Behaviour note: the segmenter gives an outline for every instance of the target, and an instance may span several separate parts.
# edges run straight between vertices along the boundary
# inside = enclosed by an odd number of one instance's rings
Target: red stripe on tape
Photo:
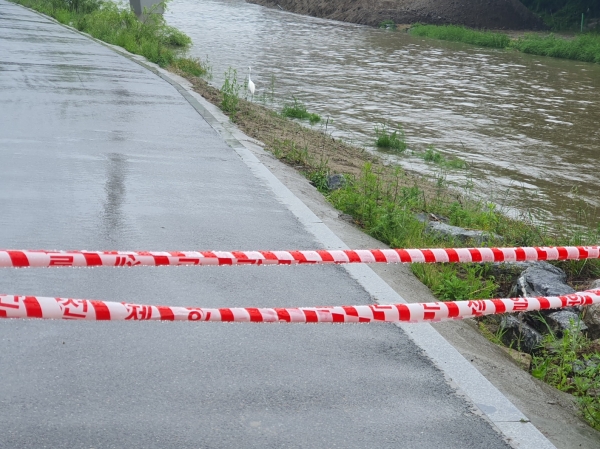
[[[456,263],[460,261],[459,256],[456,250],[451,248],[445,250],[448,256],[449,262],[454,263]]]
[[[350,263],[358,263],[362,262],[362,260],[358,254],[354,251],[350,250],[345,250],[344,252],[347,256],[349,260]]]
[[[26,309],[26,313],[28,318],[43,318],[42,310],[40,305],[36,297],[26,297],[23,301]]]
[[[387,263],[388,261],[386,257],[381,250],[372,250],[371,252],[373,255],[376,262],[381,263]]]
[[[323,261],[324,262],[334,262],[334,259],[330,252],[325,250],[319,250],[315,251],[317,252]]]
[[[258,308],[246,308],[245,310],[247,311],[250,317],[250,321],[253,322],[261,322],[263,321],[263,317]]]
[[[492,248],[492,251],[494,255],[494,260],[497,262],[503,262],[505,259],[504,254],[500,249],[496,248]]]
[[[404,304],[397,304],[395,305],[399,313],[399,320],[402,321],[410,321],[411,316],[410,309]]]
[[[29,261],[27,257],[24,252],[20,251],[7,251],[8,254],[14,267],[28,267],[29,265]]]
[[[169,259],[167,256],[163,256],[155,255],[153,257],[155,261],[155,265],[157,266],[166,265],[170,265]]]
[[[434,253],[430,250],[426,249],[421,251],[424,256],[425,262],[427,263],[431,263],[436,262],[436,258]]]
[[[550,307],[550,303],[548,299],[544,297],[543,297],[538,298],[538,299],[540,303],[540,307],[543,309],[549,309]]]
[[[569,257],[568,251],[566,248],[562,247],[558,247],[557,250],[558,250],[559,258],[560,259],[568,259]]]
[[[231,310],[225,308],[221,308],[217,310],[219,310],[221,318],[221,321],[231,322],[234,321],[234,316]]]
[[[275,309],[276,312],[279,320],[289,322],[291,321],[291,318],[289,313],[286,309],[279,308]]]
[[[408,252],[406,250],[402,249],[399,249],[395,250],[399,256],[402,263],[410,263],[412,262],[412,258]]]
[[[457,304],[453,302],[447,302],[449,303],[445,303],[445,304],[448,309],[448,317],[453,318],[458,317],[459,315],[459,308]]]
[[[548,260],[547,259],[547,252],[544,250],[538,247],[535,248],[535,249],[537,253],[537,260],[542,261]]]
[[[506,311],[506,305],[501,300],[495,299],[491,301],[493,302],[495,306],[495,310],[497,314],[505,313]]]
[[[469,248],[470,255],[471,253],[472,262],[480,262],[482,261],[482,257],[480,251],[476,248],[471,248],[470,250]]]
[[[102,265],[102,261],[101,256],[95,253],[89,253],[83,252],[85,253],[82,253],[86,261],[86,265],[91,267],[92,266],[100,266]]]
[[[309,323],[315,323],[319,321],[317,315],[318,314],[314,311],[308,310],[303,310],[303,312],[306,318],[306,322]]]
[[[289,252],[292,256],[294,260],[300,263],[315,263],[307,260],[307,259],[302,252],[298,251],[289,251]]]
[[[352,306],[342,306],[343,310],[345,311],[346,315],[354,317],[358,317],[359,315],[357,309]]]
[[[163,320],[173,321],[175,319],[174,314],[171,308],[162,306],[158,306],[157,308],[159,311],[160,315],[160,319]]]
[[[96,320],[111,320],[111,316],[109,308],[108,308],[104,302],[95,300],[91,300],[90,302],[94,308],[96,316]]]

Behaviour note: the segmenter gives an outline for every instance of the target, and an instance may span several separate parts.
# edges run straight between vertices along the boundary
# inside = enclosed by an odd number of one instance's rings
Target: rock
[[[572,294],[575,290],[566,284],[566,273],[559,268],[545,262],[539,262],[527,268],[519,277],[513,286],[510,293],[510,297],[553,296],[558,296]]]
[[[593,340],[600,339],[600,304],[594,304],[586,307],[583,316],[583,320],[587,328],[587,334],[589,338]]]
[[[528,267],[516,280],[509,294],[512,297],[535,297],[560,296],[575,293],[574,289],[566,284],[566,273],[561,269],[546,262],[538,262]],[[586,325],[580,320],[581,307],[571,307],[559,309],[545,310],[524,314],[524,319],[527,323],[538,331],[543,333],[554,332],[560,338],[564,330],[571,328],[571,320],[578,325],[580,331],[588,329]]]
[[[329,190],[331,191],[339,189],[345,186],[347,181],[343,174],[335,174],[327,176],[327,185]]]
[[[423,223],[427,223],[431,221],[433,221],[447,223],[449,222],[449,218],[442,216],[433,214],[433,213],[420,212],[420,213],[415,214],[415,218],[420,222]]]
[[[600,290],[600,279],[598,279],[593,281],[589,288],[589,290]]]
[[[422,212],[415,214],[415,218],[420,222],[423,223],[427,223],[429,220],[429,214]]]
[[[492,240],[502,240],[502,237],[496,234],[479,230],[469,230],[459,227],[450,225],[437,221],[430,221],[426,228],[426,232],[437,235],[447,237],[451,237],[461,242],[472,241],[477,244],[482,244]]]
[[[492,273],[496,276],[502,275],[506,276],[510,276],[514,278],[518,277],[523,271],[539,262],[494,262],[492,265]]]
[[[506,346],[528,353],[532,353],[539,348],[542,342],[542,335],[537,331],[526,323],[513,315],[506,315],[501,318],[500,327],[503,331],[501,339]]]
[[[343,213],[339,213],[337,217],[349,223],[355,224],[354,218],[351,215]]]
[[[570,329],[574,329],[580,331],[584,331],[588,329],[585,323],[581,319],[578,313],[571,310],[563,309],[546,314],[546,321],[550,327],[551,330],[560,338],[565,330]]]

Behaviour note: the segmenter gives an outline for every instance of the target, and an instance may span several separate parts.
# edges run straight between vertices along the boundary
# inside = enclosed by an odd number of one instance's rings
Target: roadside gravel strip
[[[507,445],[492,428],[499,430],[514,448],[554,448],[529,420],[430,325],[330,326],[197,326],[192,333],[187,326],[145,324],[125,329],[113,323],[38,322],[14,320],[0,323],[2,385],[0,389],[0,418],[8,430],[0,434],[0,447],[77,447],[94,442],[99,447],[197,447],[199,442],[211,447],[233,447],[243,439],[245,447],[384,447],[414,447],[499,448]],[[239,132],[219,110],[191,90],[188,82],[116,47],[102,45],[43,16],[0,0],[0,122],[2,126],[0,164],[5,172],[0,194],[8,212],[0,219],[0,237],[5,247],[128,247],[188,248],[208,245],[212,247],[316,247],[345,250],[349,247],[258,159],[267,157],[258,143]],[[121,275],[109,270],[14,270],[4,273],[4,290],[52,295],[69,290],[72,296],[118,298],[131,293],[167,305],[190,302],[199,289],[210,288],[213,308],[245,293],[245,305],[270,307],[281,286],[292,290],[285,303],[362,303],[370,298],[381,303],[401,303],[406,301],[366,265],[271,269],[252,266],[225,272],[143,268]],[[26,174],[29,183],[17,197],[16,187]],[[97,229],[93,220],[98,209],[106,214]],[[78,176],[78,182],[63,184],[67,173]],[[159,174],[164,181],[160,186],[151,180]]]

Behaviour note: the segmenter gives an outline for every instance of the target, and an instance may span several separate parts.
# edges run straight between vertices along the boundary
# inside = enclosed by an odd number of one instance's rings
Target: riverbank
[[[452,25],[427,25],[418,24],[407,29],[411,35],[465,43],[479,46],[519,51],[525,53],[543,56],[547,56],[596,63],[600,63],[600,34],[580,34],[569,38],[548,34],[543,35],[530,33],[513,38],[504,33],[475,30],[460,26]]]
[[[311,182],[345,218],[371,236],[393,247],[451,247],[473,245],[477,242],[429,232],[421,217],[425,216],[437,221],[447,221],[450,225],[483,231],[487,236],[485,246],[530,246],[595,244],[598,240],[598,230],[581,227],[583,221],[561,229],[551,229],[529,222],[524,215],[520,221],[509,218],[491,204],[476,200],[466,192],[456,192],[443,183],[408,173],[399,166],[388,166],[375,155],[331,137],[325,128],[311,129],[266,107],[238,97],[233,108],[227,92],[217,89],[202,79],[188,77],[195,91],[215,105],[225,109],[230,118],[245,134],[265,144],[265,149],[306,176]],[[414,264],[410,269],[440,300],[460,300],[509,296],[515,278],[514,273],[497,271],[493,264]],[[556,366],[564,371],[561,360],[552,349],[563,341],[558,334],[550,334],[545,341],[546,346],[534,351],[532,361],[524,368],[558,388],[576,395],[588,424],[600,430],[600,397],[586,394],[600,384],[600,364],[597,369],[570,373],[576,384],[591,385],[584,389],[574,389],[572,382],[555,382],[555,378],[542,376],[539,371],[544,367],[544,373],[552,373]],[[592,281],[600,276],[600,263],[596,260],[560,262],[553,264],[566,272],[568,285],[579,291],[587,289]],[[599,345],[578,332],[564,335],[577,335],[575,347],[564,347],[560,353],[582,363],[591,358],[600,358]],[[503,344],[500,337],[504,331],[493,321],[480,321],[480,328],[494,343]],[[224,84],[230,92],[244,93],[244,85],[239,83],[236,72],[231,70]],[[517,351],[516,357],[526,357]],[[430,162],[436,163],[434,155]]]
[[[344,0],[330,0],[325,2],[321,0],[245,0],[249,2],[272,8],[278,8],[295,13],[317,17],[374,26],[387,21],[402,24],[422,23],[431,24],[457,24],[475,28],[518,30],[538,30],[546,28],[542,22],[518,0],[507,0],[490,2],[485,0],[464,0],[457,2],[450,0],[355,0],[350,3]]]

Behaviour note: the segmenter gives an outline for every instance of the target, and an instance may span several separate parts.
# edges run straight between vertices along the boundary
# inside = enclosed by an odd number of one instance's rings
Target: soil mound
[[[323,18],[376,26],[387,19],[399,24],[425,23],[430,24],[456,24],[476,28],[522,30],[544,29],[543,23],[518,0],[246,0],[250,2],[269,7],[280,8],[291,12]]]

